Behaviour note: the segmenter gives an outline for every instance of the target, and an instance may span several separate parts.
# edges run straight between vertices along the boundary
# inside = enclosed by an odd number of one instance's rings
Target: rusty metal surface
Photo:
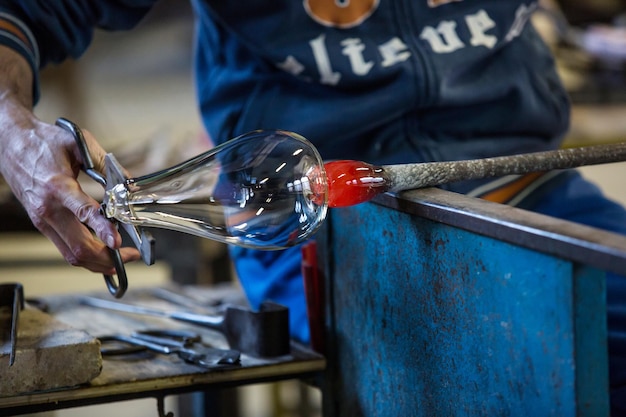
[[[383,167],[391,179],[391,191],[398,191],[436,186],[457,181],[498,177],[515,174],[523,174],[578,167],[586,165],[604,164],[626,160],[626,143],[613,143],[591,146],[570,148],[523,154],[468,160],[420,163],[397,165],[387,165]]]
[[[399,195],[385,194],[377,197],[374,202],[390,208],[490,237],[563,258],[564,259],[589,265],[605,271],[620,274],[626,274],[626,237],[598,229],[508,206],[468,197],[434,188],[409,191]]]
[[[385,197],[381,204],[367,204],[332,211],[317,241],[327,289],[326,350],[328,365],[324,391],[325,416],[465,416],[486,415],[529,416],[607,416],[608,412],[606,334],[603,273],[596,268],[584,266],[549,253],[559,240],[547,240],[544,248],[548,253],[506,241],[500,235],[526,233],[527,224],[516,228],[510,218],[506,222],[484,213],[480,217],[471,206],[447,205],[441,201],[455,196],[433,192],[421,195],[419,203]],[[479,225],[464,225],[466,217]],[[483,233],[467,230],[478,227]],[[575,242],[566,243],[574,251]],[[458,220],[464,227],[453,225]]]

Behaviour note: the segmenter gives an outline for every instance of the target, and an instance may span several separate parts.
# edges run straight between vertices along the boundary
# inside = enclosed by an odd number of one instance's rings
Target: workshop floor
[[[134,173],[138,174],[153,171],[183,160],[204,148],[203,136],[195,106],[189,64],[191,39],[190,20],[172,19],[147,26],[129,38],[121,34],[98,34],[93,47],[79,64],[71,64],[47,71],[44,78],[42,101],[36,109],[40,117],[51,122],[60,116],[68,117],[93,132],[109,151],[125,155],[139,148],[145,157]],[[0,234],[0,281],[18,281],[23,283],[28,296],[84,291],[102,288],[102,277],[66,265],[51,244],[39,235],[30,234]],[[282,396],[283,403],[298,397],[296,384],[281,384],[277,395],[276,386],[262,385],[245,388],[241,392],[241,417],[266,417],[279,415],[275,408],[275,395]],[[70,417],[87,415],[94,417],[114,415],[140,417],[152,417],[156,415],[156,400],[150,399],[66,410],[45,414],[47,416]],[[609,196],[626,204],[626,189],[623,185],[626,164],[617,164],[583,168],[584,174],[599,183]],[[166,265],[156,265],[149,268],[139,265],[129,265],[128,271],[134,286],[153,285],[167,282],[170,273]],[[312,396],[311,403],[319,403],[318,391],[312,390],[307,394]],[[175,409],[174,398],[167,398],[166,411]],[[21,265],[15,265],[15,260],[25,260]],[[157,41],[154,36],[157,31],[160,36]],[[280,416],[291,415],[285,411]]]

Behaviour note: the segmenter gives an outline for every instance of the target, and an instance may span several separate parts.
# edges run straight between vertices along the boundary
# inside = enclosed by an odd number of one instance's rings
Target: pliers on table
[[[147,350],[166,355],[174,354],[186,362],[204,368],[218,368],[226,366],[240,366],[240,352],[236,350],[211,347],[204,344],[200,335],[192,331],[168,329],[147,330],[137,331],[129,335],[117,334],[98,336],[101,343],[101,352],[103,356],[127,355]]]

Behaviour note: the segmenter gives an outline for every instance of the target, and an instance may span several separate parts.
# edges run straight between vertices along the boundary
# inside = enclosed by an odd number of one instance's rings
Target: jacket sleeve
[[[95,1],[73,0],[0,0],[0,44],[12,48],[24,56],[29,62],[35,76],[34,97],[36,102],[39,94],[38,69],[51,62],[58,63],[70,57],[77,58],[86,50],[92,40],[94,29],[117,30],[130,29],[142,19],[156,0],[101,0]]]

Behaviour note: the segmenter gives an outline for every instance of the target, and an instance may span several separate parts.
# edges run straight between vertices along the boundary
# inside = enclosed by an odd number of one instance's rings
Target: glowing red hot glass
[[[389,179],[382,167],[378,167],[364,162],[351,160],[340,160],[329,162],[324,164],[326,174],[328,189],[328,207],[344,207],[354,205],[368,201],[377,195],[389,190],[390,184]]]

